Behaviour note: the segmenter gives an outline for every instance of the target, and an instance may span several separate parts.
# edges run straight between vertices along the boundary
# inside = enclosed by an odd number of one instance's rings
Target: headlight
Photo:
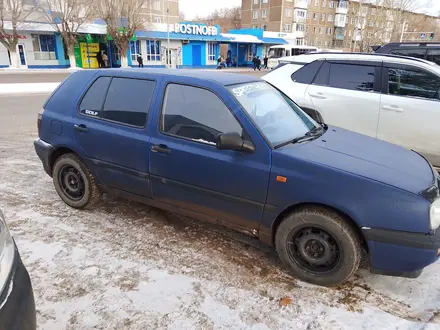
[[[431,230],[436,230],[440,225],[440,199],[436,199],[431,205],[430,210],[430,226]]]
[[[6,223],[3,215],[0,210],[0,295],[5,288],[9,276],[11,272],[14,260],[15,252],[15,246],[12,238],[6,225]]]

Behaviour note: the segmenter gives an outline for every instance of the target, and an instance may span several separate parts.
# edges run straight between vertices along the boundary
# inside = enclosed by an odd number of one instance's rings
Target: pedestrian
[[[138,64],[139,68],[144,67],[143,63],[143,59],[141,54],[138,54],[137,59]]]
[[[102,58],[104,65],[105,68],[108,68],[109,67],[108,62],[108,57],[106,53],[104,51],[102,54]]]
[[[256,67],[260,72],[261,70],[261,58],[260,60],[259,56],[257,56],[256,61]]]
[[[268,58],[266,54],[263,60],[264,64],[264,69],[267,69],[268,67]]]
[[[98,62],[98,66],[99,68],[103,68],[104,67],[103,56],[102,58],[102,53],[103,52],[99,51],[96,56],[97,62]]]
[[[219,55],[217,61],[217,69],[222,69],[221,63],[222,61],[222,59],[221,55]]]
[[[257,58],[254,54],[254,56],[252,60],[254,72],[256,70],[257,66]]]

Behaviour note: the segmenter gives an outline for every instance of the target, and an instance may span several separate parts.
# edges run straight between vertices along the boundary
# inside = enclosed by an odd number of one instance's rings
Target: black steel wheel
[[[52,172],[53,181],[56,190],[61,199],[67,204],[72,207],[80,209],[87,208],[92,206],[99,202],[101,195],[92,173],[80,158],[74,154],[69,153],[63,155],[56,160]]]
[[[359,266],[361,258],[361,239],[349,221],[335,211],[318,206],[310,206],[296,210],[285,218],[276,230],[275,243],[278,254],[283,263],[287,265],[293,275],[301,280],[314,284],[328,286],[343,283],[355,273]]]

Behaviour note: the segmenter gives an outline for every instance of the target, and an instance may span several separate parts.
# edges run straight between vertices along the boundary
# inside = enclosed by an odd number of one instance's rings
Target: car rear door
[[[326,61],[320,68],[312,84],[308,86],[306,93],[314,109],[320,113],[324,121],[329,124],[358,132],[369,136],[376,137],[379,112],[381,77],[381,63],[361,61]]]
[[[409,149],[413,149],[423,154],[436,166],[440,166],[440,131],[439,127],[440,119],[440,76],[421,68],[414,66],[388,63],[384,65],[383,71],[384,83],[383,93],[381,96],[381,105],[378,129],[378,138],[382,139],[395,144],[403,146]]]
[[[150,167],[153,195],[155,200],[205,215],[211,218],[234,225],[245,230],[257,229],[261,220],[269,182],[271,154],[270,149],[245,116],[237,107],[233,98],[224,88],[219,86],[208,89],[204,86],[189,85],[183,76],[181,80],[174,80],[166,86],[162,107],[155,116],[157,123],[152,129]],[[252,153],[216,149],[217,134],[236,132],[255,145],[256,151]]]
[[[74,125],[75,138],[84,150],[89,162],[95,169],[101,182],[106,186],[129,192],[146,197],[151,197],[151,189],[149,179],[149,136],[146,130],[147,118],[155,90],[156,81],[145,79],[135,79],[124,77],[99,77],[90,87],[80,102]]]

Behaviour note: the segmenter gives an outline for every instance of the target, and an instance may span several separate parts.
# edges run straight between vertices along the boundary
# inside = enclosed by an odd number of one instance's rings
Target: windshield
[[[313,129],[320,126],[308,116],[304,112],[282,93],[264,81],[244,84],[231,86],[229,88],[232,93],[239,102],[260,131],[273,146],[276,146],[304,135]]]

